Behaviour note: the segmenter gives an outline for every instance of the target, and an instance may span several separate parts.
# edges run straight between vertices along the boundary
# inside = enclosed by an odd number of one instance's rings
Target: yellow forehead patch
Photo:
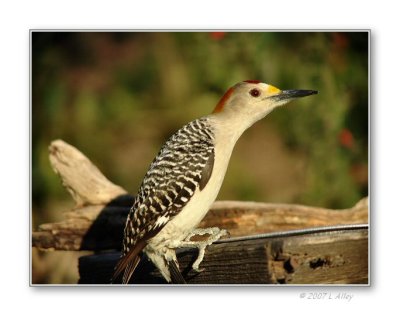
[[[268,85],[268,86],[267,90],[268,94],[273,94],[281,92],[281,90],[271,85]]]

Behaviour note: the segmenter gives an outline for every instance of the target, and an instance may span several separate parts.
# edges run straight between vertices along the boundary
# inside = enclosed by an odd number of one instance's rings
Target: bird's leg
[[[199,253],[197,258],[195,262],[193,263],[192,267],[195,271],[200,272],[204,270],[199,268],[200,263],[203,261],[204,256],[206,247],[214,242],[218,240],[223,236],[228,235],[228,232],[224,229],[220,229],[216,227],[211,227],[213,228],[195,229],[180,243],[179,247],[198,248]],[[200,235],[207,235],[205,234],[211,235],[207,239],[199,241],[194,241],[190,240],[193,236]]]

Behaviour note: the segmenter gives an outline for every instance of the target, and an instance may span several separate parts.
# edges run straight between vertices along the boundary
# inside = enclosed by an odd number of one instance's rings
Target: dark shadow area
[[[89,250],[100,251],[106,249],[121,249],[125,221],[133,201],[134,197],[130,195],[121,195],[116,198],[106,205],[94,221],[87,233],[83,237],[80,250]]]

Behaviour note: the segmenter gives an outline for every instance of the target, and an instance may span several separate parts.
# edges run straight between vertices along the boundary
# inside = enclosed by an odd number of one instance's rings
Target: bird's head
[[[248,120],[250,125],[264,117],[274,109],[289,102],[293,99],[319,93],[314,90],[281,90],[271,85],[254,80],[248,80],[239,83],[227,90],[227,91],[218,103],[213,112],[213,114],[239,117],[243,120]]]

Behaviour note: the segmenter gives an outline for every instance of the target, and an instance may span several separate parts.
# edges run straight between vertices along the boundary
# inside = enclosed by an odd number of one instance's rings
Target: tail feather
[[[139,255],[140,253],[146,245],[146,243],[144,240],[140,240],[125,256],[121,257],[114,270],[113,275],[111,279],[111,283],[114,283],[121,273],[123,272],[123,276],[122,281],[123,284],[127,284],[132,276],[133,273],[137,267],[141,259]]]
[[[138,265],[140,261],[140,256],[136,256],[133,260],[129,261],[125,269],[122,280],[122,284],[128,284],[128,283],[131,278],[133,273]]]

